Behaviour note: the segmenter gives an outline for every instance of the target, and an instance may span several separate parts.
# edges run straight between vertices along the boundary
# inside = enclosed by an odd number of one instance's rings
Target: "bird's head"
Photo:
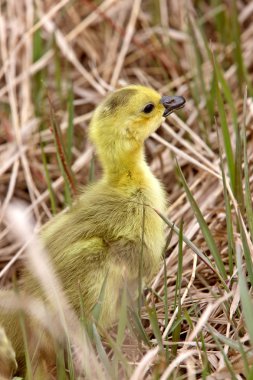
[[[127,152],[143,144],[144,140],[160,126],[165,117],[175,110],[184,106],[185,100],[182,96],[162,96],[154,90],[143,86],[131,85],[116,91],[108,96],[97,108],[94,113],[90,126],[90,138],[98,148],[111,150],[114,148],[121,147],[121,150]]]

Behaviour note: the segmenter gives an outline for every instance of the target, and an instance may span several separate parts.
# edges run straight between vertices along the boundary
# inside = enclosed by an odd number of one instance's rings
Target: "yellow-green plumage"
[[[142,271],[144,282],[149,282],[158,269],[164,245],[164,227],[163,222],[153,209],[153,207],[164,213],[166,204],[164,192],[160,183],[151,172],[145,160],[143,147],[145,139],[158,128],[162,121],[165,105],[161,101],[161,96],[154,90],[140,86],[130,86],[113,93],[96,109],[90,125],[90,139],[94,144],[103,169],[102,179],[86,188],[69,211],[52,219],[43,229],[41,235],[46,248],[71,304],[78,313],[80,312],[80,289],[87,317],[97,302],[106,276],[105,290],[99,322],[101,329],[109,327],[117,318],[120,294],[125,284],[131,291],[134,298],[137,294],[140,256],[142,251],[143,267]],[[0,323],[4,326],[16,352],[18,361],[22,361],[23,354],[18,322],[0,315]],[[39,286],[27,271],[23,276],[21,288],[28,294],[36,295],[40,293]],[[146,113],[143,111],[146,105],[152,103],[154,107],[151,112]],[[143,224],[143,208],[145,208],[145,220]]]

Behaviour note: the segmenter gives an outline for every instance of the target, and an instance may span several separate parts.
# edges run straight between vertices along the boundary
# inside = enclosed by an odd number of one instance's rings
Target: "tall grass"
[[[164,183],[169,202],[167,216],[156,210],[166,225],[167,243],[160,271],[145,292],[145,299],[140,295],[139,309],[128,309],[125,292],[122,299],[118,325],[101,337],[97,328],[103,291],[98,304],[93,311],[93,322],[85,320],[84,315],[74,317],[79,330],[88,332],[87,344],[92,354],[92,363],[97,369],[88,371],[86,361],[78,362],[71,342],[77,338],[71,325],[66,335],[69,344],[66,357],[60,350],[57,362],[57,378],[88,378],[119,379],[184,379],[253,378],[252,344],[253,228],[252,188],[253,184],[252,164],[253,160],[252,103],[252,17],[251,4],[233,0],[230,6],[221,0],[199,1],[193,6],[189,1],[183,6],[172,1],[74,1],[50,2],[39,4],[21,0],[20,5],[7,1],[1,5],[0,34],[1,61],[0,78],[0,144],[0,192],[2,211],[0,215],[0,277],[1,285],[7,285],[22,264],[18,259],[22,251],[22,244],[14,243],[11,234],[12,227],[5,221],[4,212],[14,197],[27,202],[25,213],[32,213],[38,225],[42,225],[55,214],[71,204],[76,188],[99,177],[100,168],[91,151],[86,131],[93,110],[106,92],[127,83],[141,83],[155,88],[163,94],[180,94],[187,99],[186,107],[176,116],[171,116],[147,144],[147,158],[154,172]],[[27,355],[29,377],[30,359]]]

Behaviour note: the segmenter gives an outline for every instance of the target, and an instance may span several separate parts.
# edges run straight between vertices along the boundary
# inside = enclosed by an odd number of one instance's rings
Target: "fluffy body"
[[[142,272],[144,282],[149,282],[158,269],[164,245],[164,226],[160,217],[154,212],[153,207],[164,213],[166,204],[164,192],[161,185],[151,172],[145,160],[143,148],[144,140],[159,127],[163,119],[164,106],[160,102],[161,96],[154,90],[140,86],[130,86],[112,93],[96,110],[90,125],[90,137],[95,146],[103,168],[103,175],[101,180],[87,187],[69,211],[52,219],[42,230],[41,236],[57,274],[61,281],[69,301],[76,311],[80,314],[80,289],[82,294],[86,314],[88,318],[97,301],[106,277],[106,285],[99,323],[100,329],[107,329],[117,318],[122,289],[126,285],[135,299],[137,295],[140,255],[142,251]],[[16,352],[18,363],[24,362],[24,352],[19,323],[14,316],[0,315],[0,322],[5,328],[7,334]],[[41,293],[39,285],[30,273],[25,272],[20,286],[22,291],[39,297]],[[146,114],[143,110],[148,102],[154,105],[152,112]],[[29,330],[34,323],[27,315],[26,320]]]

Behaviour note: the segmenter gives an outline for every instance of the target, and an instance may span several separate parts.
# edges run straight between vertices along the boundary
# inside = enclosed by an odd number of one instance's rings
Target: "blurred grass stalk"
[[[61,342],[65,336],[67,342],[70,374],[72,373],[72,380],[74,375],[72,347],[74,347],[77,355],[76,366],[75,371],[81,364],[81,371],[84,371],[88,379],[101,379],[104,375],[104,370],[98,360],[84,329],[80,326],[79,318],[70,307],[65,295],[49,261],[41,243],[34,235],[32,224],[25,215],[25,210],[20,204],[10,206],[7,210],[6,215],[9,224],[13,229],[18,240],[25,244],[29,243],[27,250],[28,268],[38,280],[48,301],[45,305],[41,301],[29,299],[29,294],[26,303],[19,302],[19,295],[16,296],[16,310],[20,308],[40,321],[45,330],[49,332],[56,342]],[[32,380],[31,367],[31,363],[27,362],[27,368],[31,370],[28,373],[28,380]],[[64,367],[64,360],[59,359],[60,367],[61,372]],[[55,320],[54,315],[59,315],[55,324]],[[27,351],[27,360],[30,360]],[[15,309],[10,300],[11,307]]]

